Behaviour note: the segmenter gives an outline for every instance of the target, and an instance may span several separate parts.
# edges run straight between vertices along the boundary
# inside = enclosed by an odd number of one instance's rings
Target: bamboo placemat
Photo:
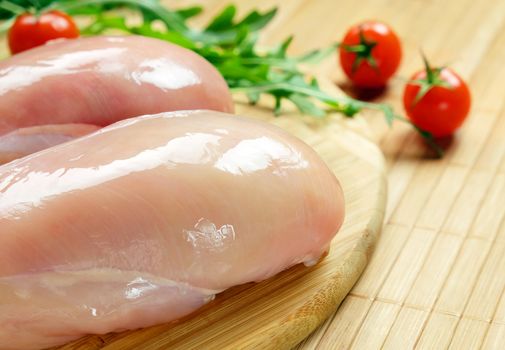
[[[505,341],[505,121],[505,0],[413,0],[338,0],[294,0],[290,1],[244,0],[237,3],[242,13],[256,6],[264,10],[276,4],[280,5],[280,12],[261,40],[266,44],[278,42],[287,35],[294,34],[293,53],[326,45],[340,38],[349,25],[368,18],[380,19],[392,25],[403,41],[404,57],[399,76],[378,100],[392,103],[399,112],[404,79],[421,66],[419,51],[421,47],[436,65],[451,64],[468,82],[473,94],[473,106],[471,115],[465,126],[454,139],[443,159],[435,160],[429,158],[425,149],[414,134],[404,125],[397,125],[389,132],[378,115],[370,115],[370,121],[377,133],[389,166],[389,199],[385,226],[374,255],[364,274],[337,312],[309,338],[298,349],[446,349],[505,349]],[[316,67],[317,71],[331,77],[339,83],[345,81],[334,60],[329,60]],[[205,1],[208,18],[230,1]],[[171,2],[179,5],[195,3],[187,0]]]
[[[421,67],[420,48],[438,65],[450,64],[468,81],[473,97],[472,112],[464,127],[453,140],[444,158],[440,160],[430,159],[425,148],[407,126],[398,124],[390,131],[379,115],[370,113],[368,120],[375,131],[388,165],[388,204],[383,232],[368,267],[337,312],[296,349],[505,349],[505,44],[505,1],[499,0],[317,0],[242,0],[236,2],[241,14],[254,8],[268,9],[275,5],[280,7],[278,14],[261,39],[262,44],[276,44],[290,34],[296,36],[290,52],[298,53],[327,45],[339,39],[350,25],[366,19],[380,19],[390,24],[402,39],[404,57],[398,76],[376,101],[390,103],[400,112],[403,85],[408,76]],[[314,67],[315,74],[327,76],[345,87],[345,79],[333,58]],[[220,11],[231,0],[207,0],[201,4],[207,9],[195,24],[203,23]],[[196,5],[196,0],[165,0],[169,6]]]

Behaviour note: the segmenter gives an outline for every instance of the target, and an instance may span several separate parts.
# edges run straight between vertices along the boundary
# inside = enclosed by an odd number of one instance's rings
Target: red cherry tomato
[[[343,39],[339,49],[340,63],[345,73],[356,86],[372,88],[384,86],[397,69],[400,63],[402,54],[400,41],[396,35],[390,27],[383,23],[375,21],[367,21],[350,28]]]
[[[11,53],[15,54],[43,44],[51,40],[61,38],[75,38],[79,36],[79,30],[72,18],[63,12],[54,10],[42,14],[38,16],[33,14],[27,13],[19,15],[10,29],[8,33],[8,41]]]
[[[442,137],[450,135],[462,125],[469,111],[471,103],[471,97],[469,89],[463,79],[452,70],[448,68],[436,69],[431,69],[427,63],[427,68],[414,74],[405,88],[403,98],[404,107],[408,116],[413,123],[420,128],[431,133],[435,137]],[[427,69],[432,70],[428,75]]]

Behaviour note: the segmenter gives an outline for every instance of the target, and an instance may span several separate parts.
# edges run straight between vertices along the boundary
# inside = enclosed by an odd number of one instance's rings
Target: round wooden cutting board
[[[357,280],[366,265],[372,248],[382,226],[386,195],[386,186],[383,157],[376,145],[367,138],[367,126],[362,118],[348,119],[335,115],[322,120],[291,112],[279,117],[274,117],[269,109],[237,102],[237,113],[271,122],[284,128],[302,139],[318,152],[341,181],[346,199],[346,216],[344,225],[333,241],[328,255],[315,266],[309,267],[298,265],[266,281],[234,287],[218,295],[214,301],[194,314],[176,322],[140,330],[115,334],[88,336],[58,349],[289,349],[304,339],[324,320],[333,313]]]

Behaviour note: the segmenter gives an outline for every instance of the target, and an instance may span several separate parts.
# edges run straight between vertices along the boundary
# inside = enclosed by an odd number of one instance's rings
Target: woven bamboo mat
[[[241,13],[257,7],[264,10],[278,4],[280,11],[261,39],[264,44],[277,43],[288,35],[295,34],[292,52],[297,53],[330,44],[341,37],[348,26],[364,19],[375,18],[390,23],[402,39],[405,56],[398,76],[376,101],[386,101],[402,112],[400,101],[404,81],[415,70],[421,67],[420,48],[438,65],[449,64],[467,79],[473,94],[473,110],[465,126],[452,141],[445,157],[440,160],[430,159],[426,150],[409,128],[399,124],[389,131],[380,116],[371,113],[368,117],[387,160],[389,189],[385,226],[372,259],[361,278],[344,301],[338,311],[296,349],[505,349],[505,24],[505,1],[501,0],[312,0],[235,0]],[[318,75],[325,75],[339,83],[346,82],[334,60],[330,59],[313,68]],[[204,22],[225,6],[231,0],[206,0],[203,4],[207,10],[199,20]],[[167,4],[174,6],[195,5],[196,0],[167,0]]]
[[[398,124],[389,132],[378,115],[369,116],[387,159],[389,171],[389,199],[385,226],[374,255],[364,274],[337,312],[309,338],[300,345],[298,349],[446,349],[505,349],[505,105],[505,0],[412,0],[338,0],[293,0],[289,1],[243,0],[238,5],[243,12],[255,7],[265,9],[280,3],[280,12],[263,37],[263,43],[275,43],[290,34],[295,34],[294,53],[328,44],[341,37],[348,26],[363,19],[376,18],[391,23],[403,40],[404,57],[399,76],[378,100],[388,101],[402,112],[400,103],[404,79],[421,66],[419,51],[421,47],[435,64],[450,64],[468,81],[473,94],[473,106],[471,115],[465,126],[453,140],[445,157],[440,160],[429,159],[426,150],[407,127]],[[329,60],[315,69],[339,82],[345,81],[333,60]],[[228,2],[211,0],[204,3],[210,17]],[[193,3],[185,0],[176,4]]]

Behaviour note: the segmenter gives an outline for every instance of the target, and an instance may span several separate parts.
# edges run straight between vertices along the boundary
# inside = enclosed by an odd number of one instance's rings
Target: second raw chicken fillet
[[[178,110],[207,109],[225,112],[233,112],[232,99],[225,81],[212,65],[194,52],[160,40],[138,36],[85,38],[51,43],[0,61],[0,164],[66,141],[123,119],[149,114]]]

